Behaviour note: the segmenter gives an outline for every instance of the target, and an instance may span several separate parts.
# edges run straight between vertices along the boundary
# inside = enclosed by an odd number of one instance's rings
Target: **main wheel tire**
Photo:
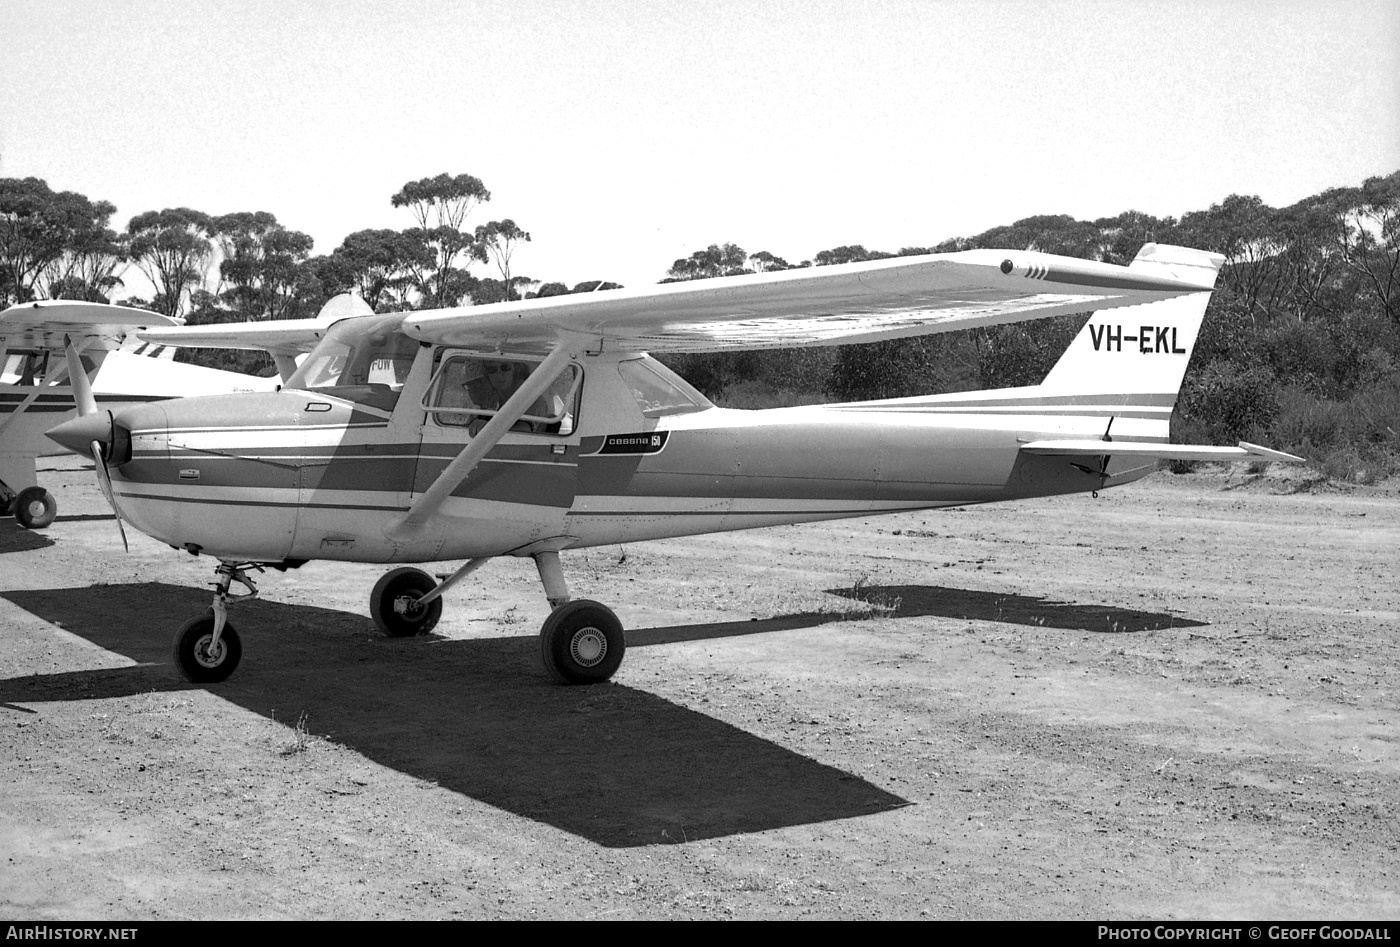
[[[19,525],[28,529],[41,529],[50,525],[56,517],[57,503],[51,493],[42,487],[34,486],[20,491],[14,502],[14,515]]]
[[[220,636],[218,647],[211,652],[209,647],[213,634],[215,618],[212,610],[187,622],[176,634],[173,644],[173,659],[182,674],[189,682],[199,684],[220,682],[227,679],[238,666],[242,653],[241,640],[231,623],[226,622]]]
[[[555,679],[564,684],[592,684],[609,680],[618,669],[625,653],[625,638],[622,625],[614,613],[602,604],[587,600],[576,600],[561,605],[550,614],[541,629],[541,648],[544,665]]]
[[[415,606],[416,600],[438,585],[432,576],[416,568],[403,567],[386,574],[375,585],[370,598],[370,609],[376,628],[389,637],[406,637],[426,634],[434,628],[440,619],[444,601],[439,597],[424,607]]]

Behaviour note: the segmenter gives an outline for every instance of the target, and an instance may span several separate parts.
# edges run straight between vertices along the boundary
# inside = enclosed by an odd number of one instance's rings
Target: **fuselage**
[[[579,381],[567,421],[556,432],[511,431],[485,456],[421,533],[397,542],[386,533],[472,439],[472,431],[427,410],[436,369],[445,356],[424,346],[393,398],[378,386],[315,388],[165,401],[120,412],[116,420],[131,431],[132,459],[110,471],[120,512],[137,528],[174,546],[229,559],[264,561],[331,559],[376,562],[420,562],[519,553],[544,543],[569,548],[1084,491],[1126,482],[1152,469],[1118,463],[1106,478],[1062,459],[1020,454],[1021,442],[1051,436],[1094,436],[1103,433],[1107,409],[1035,404],[1034,390],[754,411],[716,409],[687,386],[685,398],[660,398],[629,381],[643,370],[680,381],[643,356],[581,353],[575,359]],[[1116,434],[1130,433],[1133,424],[1157,424],[1115,408]]]

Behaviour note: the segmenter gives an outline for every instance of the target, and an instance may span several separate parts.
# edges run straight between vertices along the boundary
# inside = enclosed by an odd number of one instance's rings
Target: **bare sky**
[[[1163,216],[1204,208],[1232,193],[1257,194],[1274,206],[1400,168],[1400,2],[1392,0],[1187,0],[747,2],[395,2],[391,0],[165,2],[158,0],[0,0],[5,52],[0,64],[0,176],[33,176],[117,205],[117,226],[142,211],[184,205],[212,213],[266,209],[328,253],[355,229],[413,225],[388,199],[407,181],[446,172],[478,175],[494,195],[469,223],[511,216],[534,237],[515,257],[513,272],[569,283],[600,277],[636,285],[660,280],[672,260],[711,243],[730,241],[798,261],[847,242],[890,251],[977,232],[1033,214],[1062,213],[1089,219],[1135,209]]]

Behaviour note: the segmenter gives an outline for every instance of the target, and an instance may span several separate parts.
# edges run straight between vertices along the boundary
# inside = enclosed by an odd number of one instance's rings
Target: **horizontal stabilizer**
[[[1247,460],[1264,460],[1297,463],[1306,463],[1305,458],[1241,441],[1237,447],[1159,443],[1090,439],[1059,439],[1034,441],[1021,445],[1021,451],[1027,454],[1061,456],[1100,456],[1105,455],[1149,457],[1173,460],[1224,461]]]

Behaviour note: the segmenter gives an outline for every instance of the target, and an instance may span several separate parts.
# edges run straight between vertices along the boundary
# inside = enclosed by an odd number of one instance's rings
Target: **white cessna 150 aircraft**
[[[1298,458],[1254,446],[1202,447],[1167,444],[1169,419],[1222,257],[1188,249],[1148,244],[1128,268],[1025,251],[979,250],[444,310],[361,316],[340,321],[318,343],[295,325],[151,329],[141,337],[164,343],[267,348],[288,371],[280,392],[179,399],[103,413],[81,390],[82,416],[50,432],[61,445],[94,456],[100,481],[119,518],[178,549],[218,558],[213,606],[178,630],[175,662],[191,682],[225,680],[241,659],[241,642],[227,618],[228,601],[257,594],[250,570],[296,568],[312,558],[389,563],[467,560],[440,583],[417,568],[394,568],[376,584],[369,601],[373,620],[389,636],[424,634],[438,622],[445,592],[494,556],[532,556],[553,610],[540,631],[544,665],[563,683],[599,683],[617,671],[625,646],[622,625],[605,605],[571,598],[558,556],[563,550],[676,536],[1098,490],[1143,477],[1160,459]],[[751,411],[720,409],[647,354],[863,342],[1092,310],[1094,314],[1040,386],[848,404]],[[290,356],[311,349],[293,372]]]

